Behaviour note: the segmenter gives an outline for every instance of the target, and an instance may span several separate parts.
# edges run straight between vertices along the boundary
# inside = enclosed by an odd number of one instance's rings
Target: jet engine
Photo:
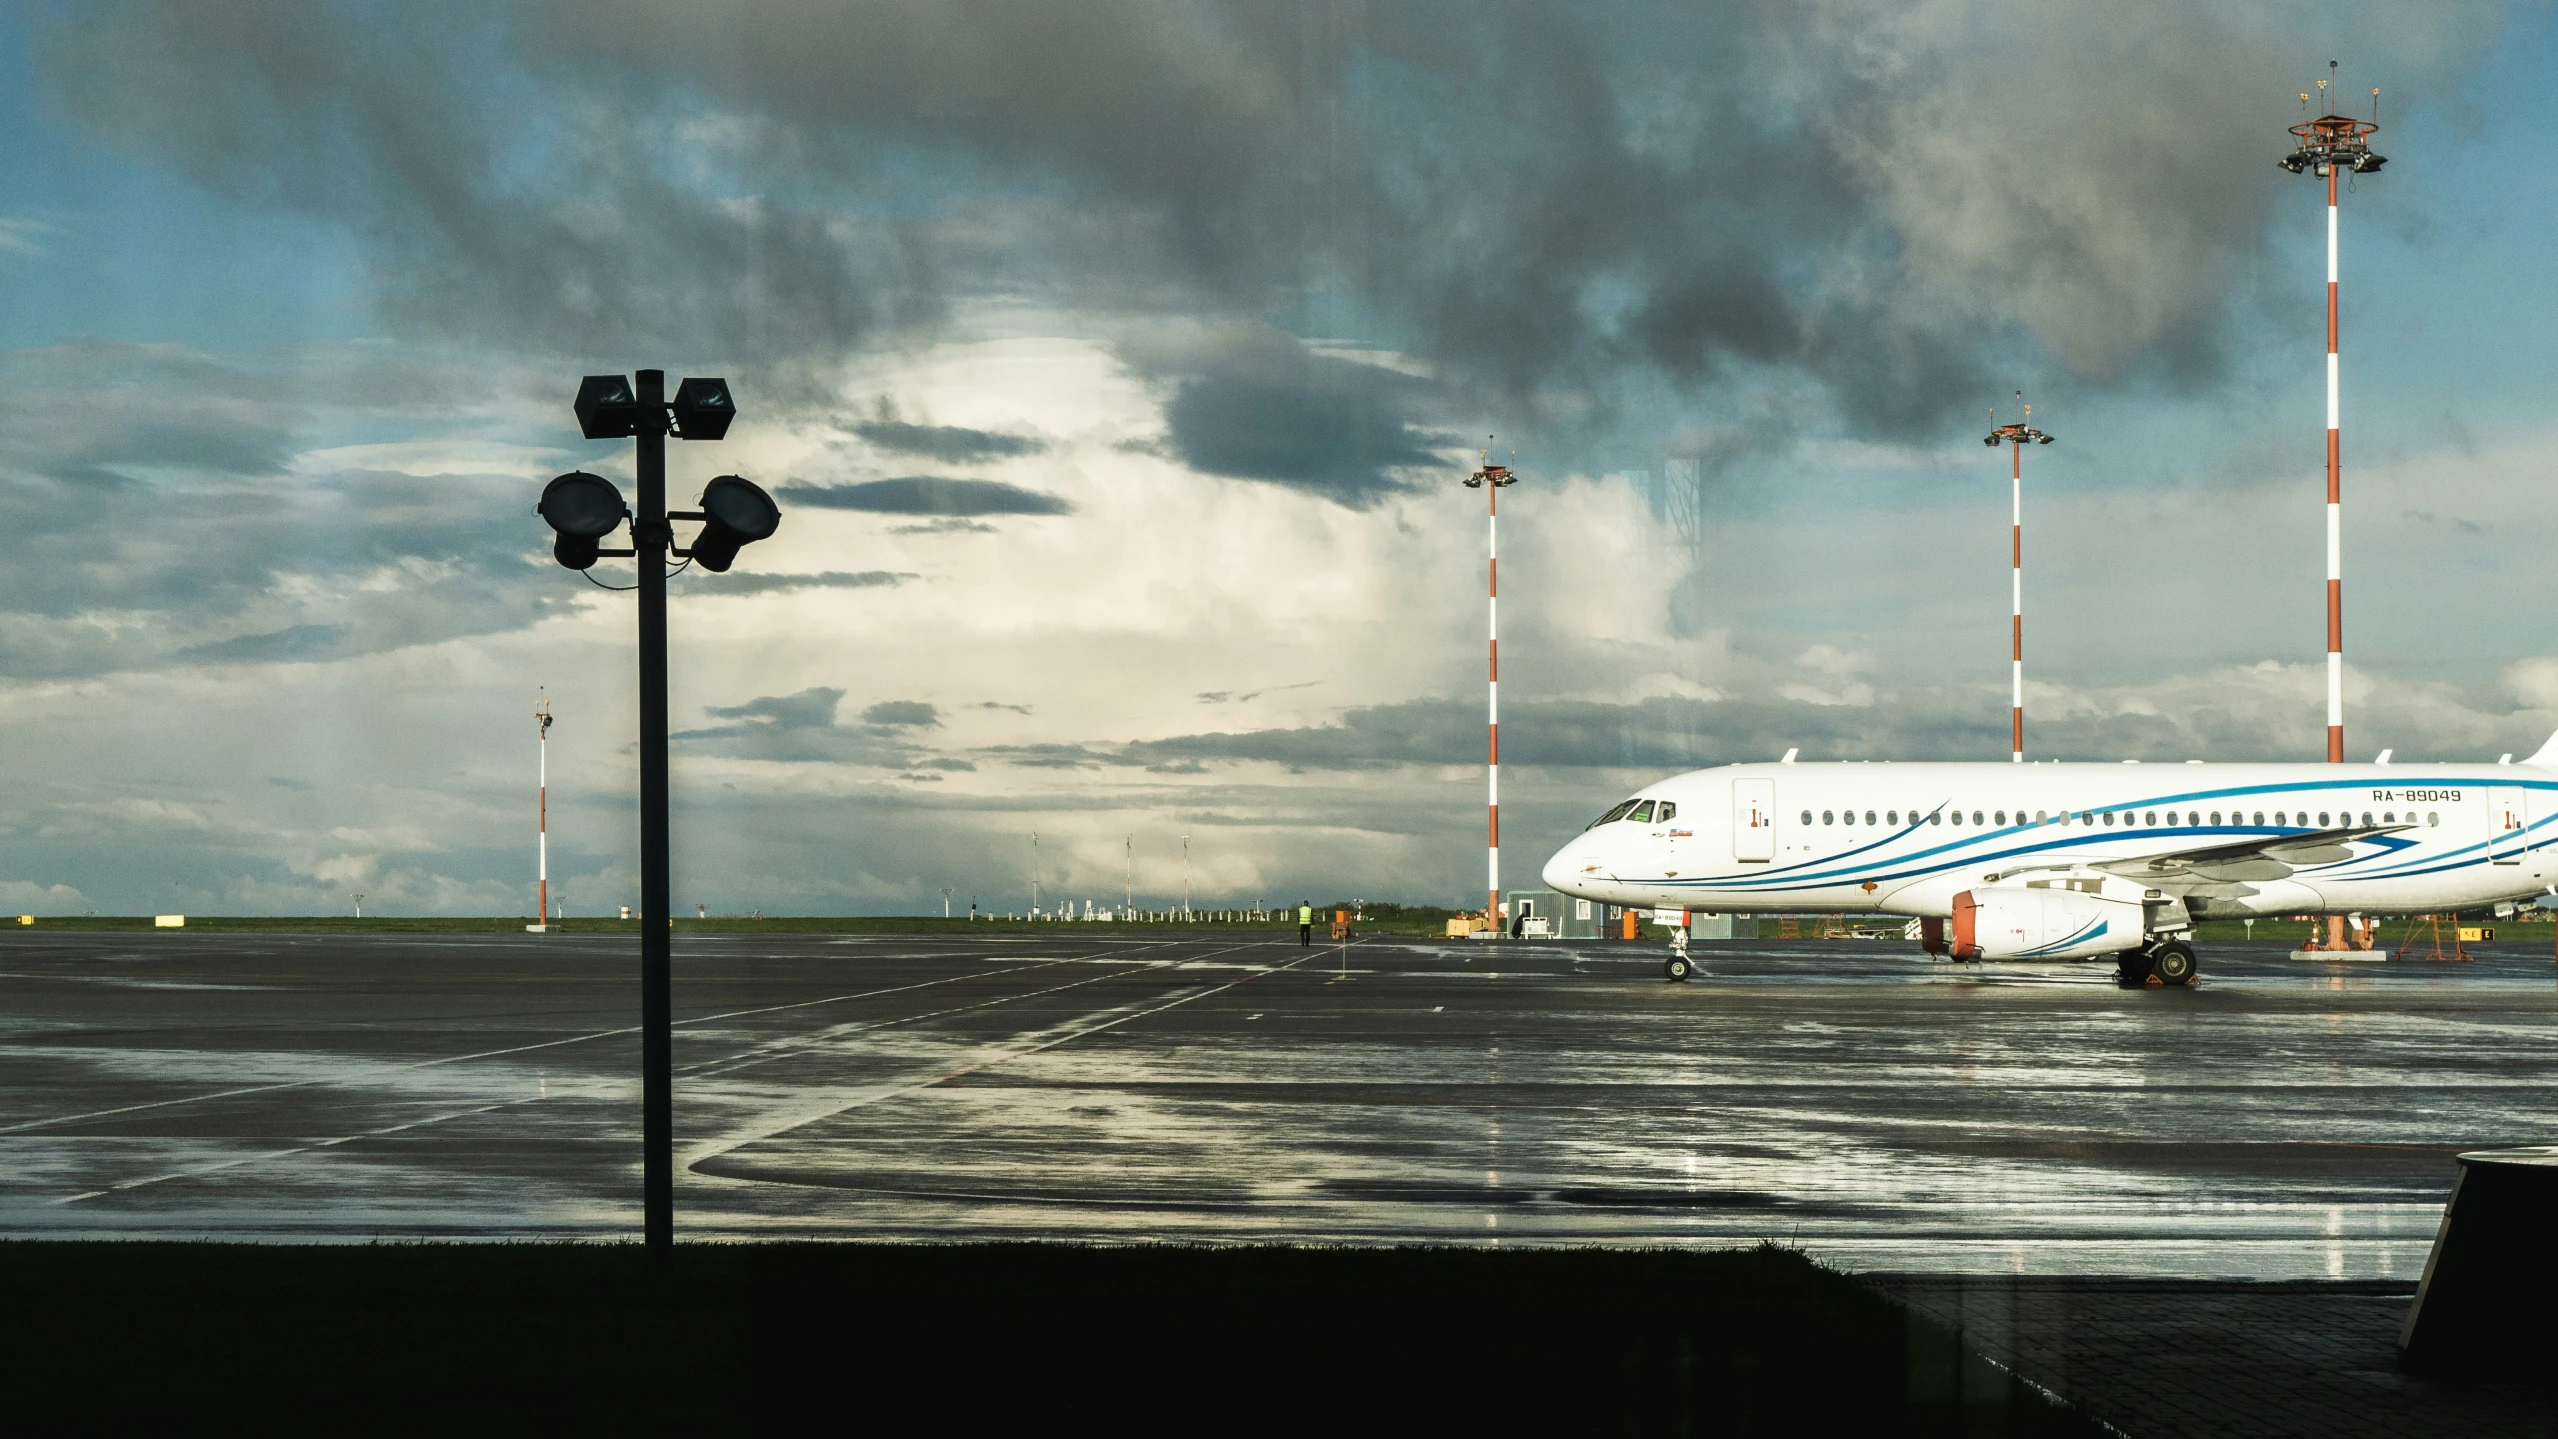
[[[2118,953],[2138,948],[2146,938],[2144,905],[2073,890],[2037,888],[1997,888],[1957,893],[1953,901],[1951,953],[1958,959],[2078,959]]]

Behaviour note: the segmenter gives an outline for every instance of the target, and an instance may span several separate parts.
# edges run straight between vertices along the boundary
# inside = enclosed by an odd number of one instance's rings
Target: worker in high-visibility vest
[[[1313,911],[1309,902],[1301,902],[1299,913],[1300,941],[1302,946],[1310,946]]]

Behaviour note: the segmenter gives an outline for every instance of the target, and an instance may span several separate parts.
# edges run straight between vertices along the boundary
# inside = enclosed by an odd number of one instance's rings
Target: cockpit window
[[[1663,801],[1658,804],[1654,822],[1667,822],[1675,816],[1677,808],[1674,802]]]
[[[1628,800],[1614,807],[1589,826],[1593,827],[1617,821],[1625,816],[1634,806],[1636,801]]]
[[[1650,822],[1653,817],[1653,801],[1641,800],[1636,803],[1634,808],[1626,817],[1629,822],[1643,823]]]

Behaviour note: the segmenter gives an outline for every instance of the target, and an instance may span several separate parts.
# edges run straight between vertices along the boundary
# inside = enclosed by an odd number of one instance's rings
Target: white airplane
[[[2180,984],[2194,978],[2193,920],[2275,915],[2440,912],[2558,892],[2558,734],[2522,763],[2392,765],[2385,750],[2374,764],[1794,763],[1725,766],[1671,776],[1612,808],[1548,861],[1542,878],[1555,891],[1608,904],[1715,912],[1865,912],[1918,918],[1927,949],[1963,959],[2116,959],[2124,979]],[[1666,966],[1673,980],[1690,973],[1682,944]]]

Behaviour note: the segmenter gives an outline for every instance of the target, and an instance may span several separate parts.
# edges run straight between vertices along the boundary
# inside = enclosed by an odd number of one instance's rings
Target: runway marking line
[[[194,1095],[0,1125],[0,1135],[20,1133],[52,1126],[188,1104],[346,1082],[341,1077],[238,1087]],[[811,1000],[737,1010],[673,1021],[674,1028],[868,998],[985,977],[983,970],[931,980]],[[371,1071],[378,1075],[524,1053],[639,1032],[634,1024],[530,1044],[395,1064]],[[1006,973],[1074,962],[1087,956],[1073,956],[1017,965]]]
[[[1233,989],[1269,974],[1291,970],[1316,956],[1306,955],[1287,963],[1276,965],[1145,1008],[1120,1007],[1126,1011],[1096,1023],[1090,1023],[1037,1043],[1018,1047],[989,1059],[956,1068],[922,1081],[864,1086],[835,1092],[823,1108],[795,1105],[777,1122],[703,1142],[687,1152],[681,1163],[687,1172],[702,1173],[700,1166],[739,1148],[869,1104],[914,1093],[1073,1042],[1108,1029]],[[710,1173],[703,1176],[749,1182],[766,1182]],[[1248,944],[1209,953],[1227,953],[1252,946]]]
[[[194,1178],[250,1164],[312,1152],[538,1102],[547,1098],[546,1087],[544,1093],[408,1120],[401,1123],[209,1163],[120,1182],[51,1201],[57,1207],[127,1192],[175,1179]],[[246,1087],[209,1094],[30,1122],[0,1128],[1,1135],[44,1126],[211,1099],[268,1093],[343,1081],[329,1080],[307,1080],[275,1085]],[[677,1027],[790,1010],[933,987],[962,979],[987,977],[984,970],[967,974],[821,999],[724,1012],[675,1022]],[[380,1073],[393,1073],[476,1059],[499,1057],[637,1031],[636,1025],[558,1040],[398,1065]],[[1049,989],[1026,992],[975,1005],[961,1006],[886,1023],[901,1023],[1000,1004],[1119,977],[1135,971],[1125,969]],[[1020,972],[1087,960],[1095,956],[1070,956],[1017,965],[1000,973]],[[1229,988],[1270,971],[1264,969],[1220,988]],[[1113,1020],[1112,1024],[1140,1016],[1132,1014]],[[686,1074],[700,1073],[708,1066],[697,1066]],[[1104,958],[1104,962],[1124,963],[1128,960]],[[1179,943],[1168,940],[1151,942],[1157,945]],[[1054,1042],[1059,1044],[1077,1036],[1069,1035]],[[1210,953],[1227,953],[1237,946]],[[1203,995],[1186,996],[1180,1003]]]

